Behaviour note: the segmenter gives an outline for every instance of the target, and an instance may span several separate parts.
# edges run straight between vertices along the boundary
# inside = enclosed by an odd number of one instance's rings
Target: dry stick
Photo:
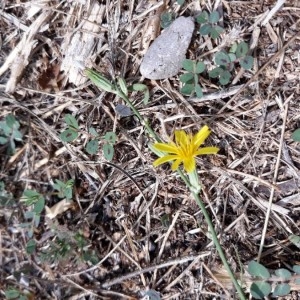
[[[135,277],[141,274],[142,273],[151,272],[155,270],[167,267],[176,264],[180,264],[185,263],[192,260],[197,260],[201,258],[205,257],[209,255],[209,251],[201,255],[189,256],[179,259],[177,259],[167,262],[157,265],[148,267],[142,270],[129,273],[128,274],[115,279],[109,281],[103,284],[102,283],[102,288],[107,288],[113,285],[120,283],[133,277]]]
[[[281,55],[298,36],[297,34],[293,36],[292,36],[281,49],[266,62],[253,76],[243,87],[239,89],[235,95],[229,100],[223,108],[221,108],[217,114],[218,115],[222,113],[233,101],[237,99],[237,97],[241,94],[243,90],[251,84],[269,65],[270,64]],[[298,23],[300,20],[296,22]]]
[[[257,260],[259,262],[263,250],[266,233],[271,211],[272,206],[272,202],[275,190],[276,189],[272,188],[271,191],[269,199],[268,208],[266,214],[263,230],[258,253]],[[281,135],[279,147],[275,169],[273,180],[273,184],[275,185],[277,179],[279,167],[283,144],[285,129],[288,110],[288,105],[286,102],[283,120]],[[293,94],[285,101],[287,102],[292,98],[294,94]]]

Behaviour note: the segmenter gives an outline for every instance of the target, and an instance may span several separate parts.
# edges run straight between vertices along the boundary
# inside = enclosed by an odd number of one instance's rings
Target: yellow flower
[[[209,147],[199,148],[201,144],[203,144],[206,138],[210,135],[210,131],[207,125],[201,128],[197,134],[193,135],[185,133],[183,130],[175,130],[175,142],[165,143],[156,143],[152,146],[157,150],[167,153],[165,155],[155,160],[153,164],[155,167],[169,161],[174,161],[172,164],[172,170],[177,170],[180,164],[183,163],[184,168],[188,174],[194,171],[196,167],[196,156],[200,155],[209,154],[215,154],[219,151],[219,147]]]

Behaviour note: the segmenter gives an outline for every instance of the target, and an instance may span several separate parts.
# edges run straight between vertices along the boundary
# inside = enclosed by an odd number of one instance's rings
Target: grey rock
[[[190,44],[195,25],[193,19],[190,17],[179,17],[167,28],[156,38],[146,53],[141,64],[140,69],[141,74],[146,78],[153,79],[155,80],[168,78],[176,75],[182,67],[182,63],[185,58],[186,52]]]

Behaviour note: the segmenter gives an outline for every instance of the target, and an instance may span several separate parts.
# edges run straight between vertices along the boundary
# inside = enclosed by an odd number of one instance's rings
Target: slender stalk
[[[237,281],[228,263],[222,248],[220,244],[215,230],[213,224],[203,203],[198,194],[192,191],[192,193],[194,197],[204,216],[209,228],[212,238],[223,264],[238,293],[241,300],[246,300],[245,296],[241,287]]]

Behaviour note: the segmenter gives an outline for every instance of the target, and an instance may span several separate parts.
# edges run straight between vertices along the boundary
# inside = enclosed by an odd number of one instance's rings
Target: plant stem
[[[194,197],[204,216],[209,228],[212,238],[223,264],[238,293],[241,300],[246,300],[245,296],[242,289],[234,275],[228,263],[222,248],[220,244],[215,230],[213,224],[203,203],[198,194],[192,191],[192,193]]]

